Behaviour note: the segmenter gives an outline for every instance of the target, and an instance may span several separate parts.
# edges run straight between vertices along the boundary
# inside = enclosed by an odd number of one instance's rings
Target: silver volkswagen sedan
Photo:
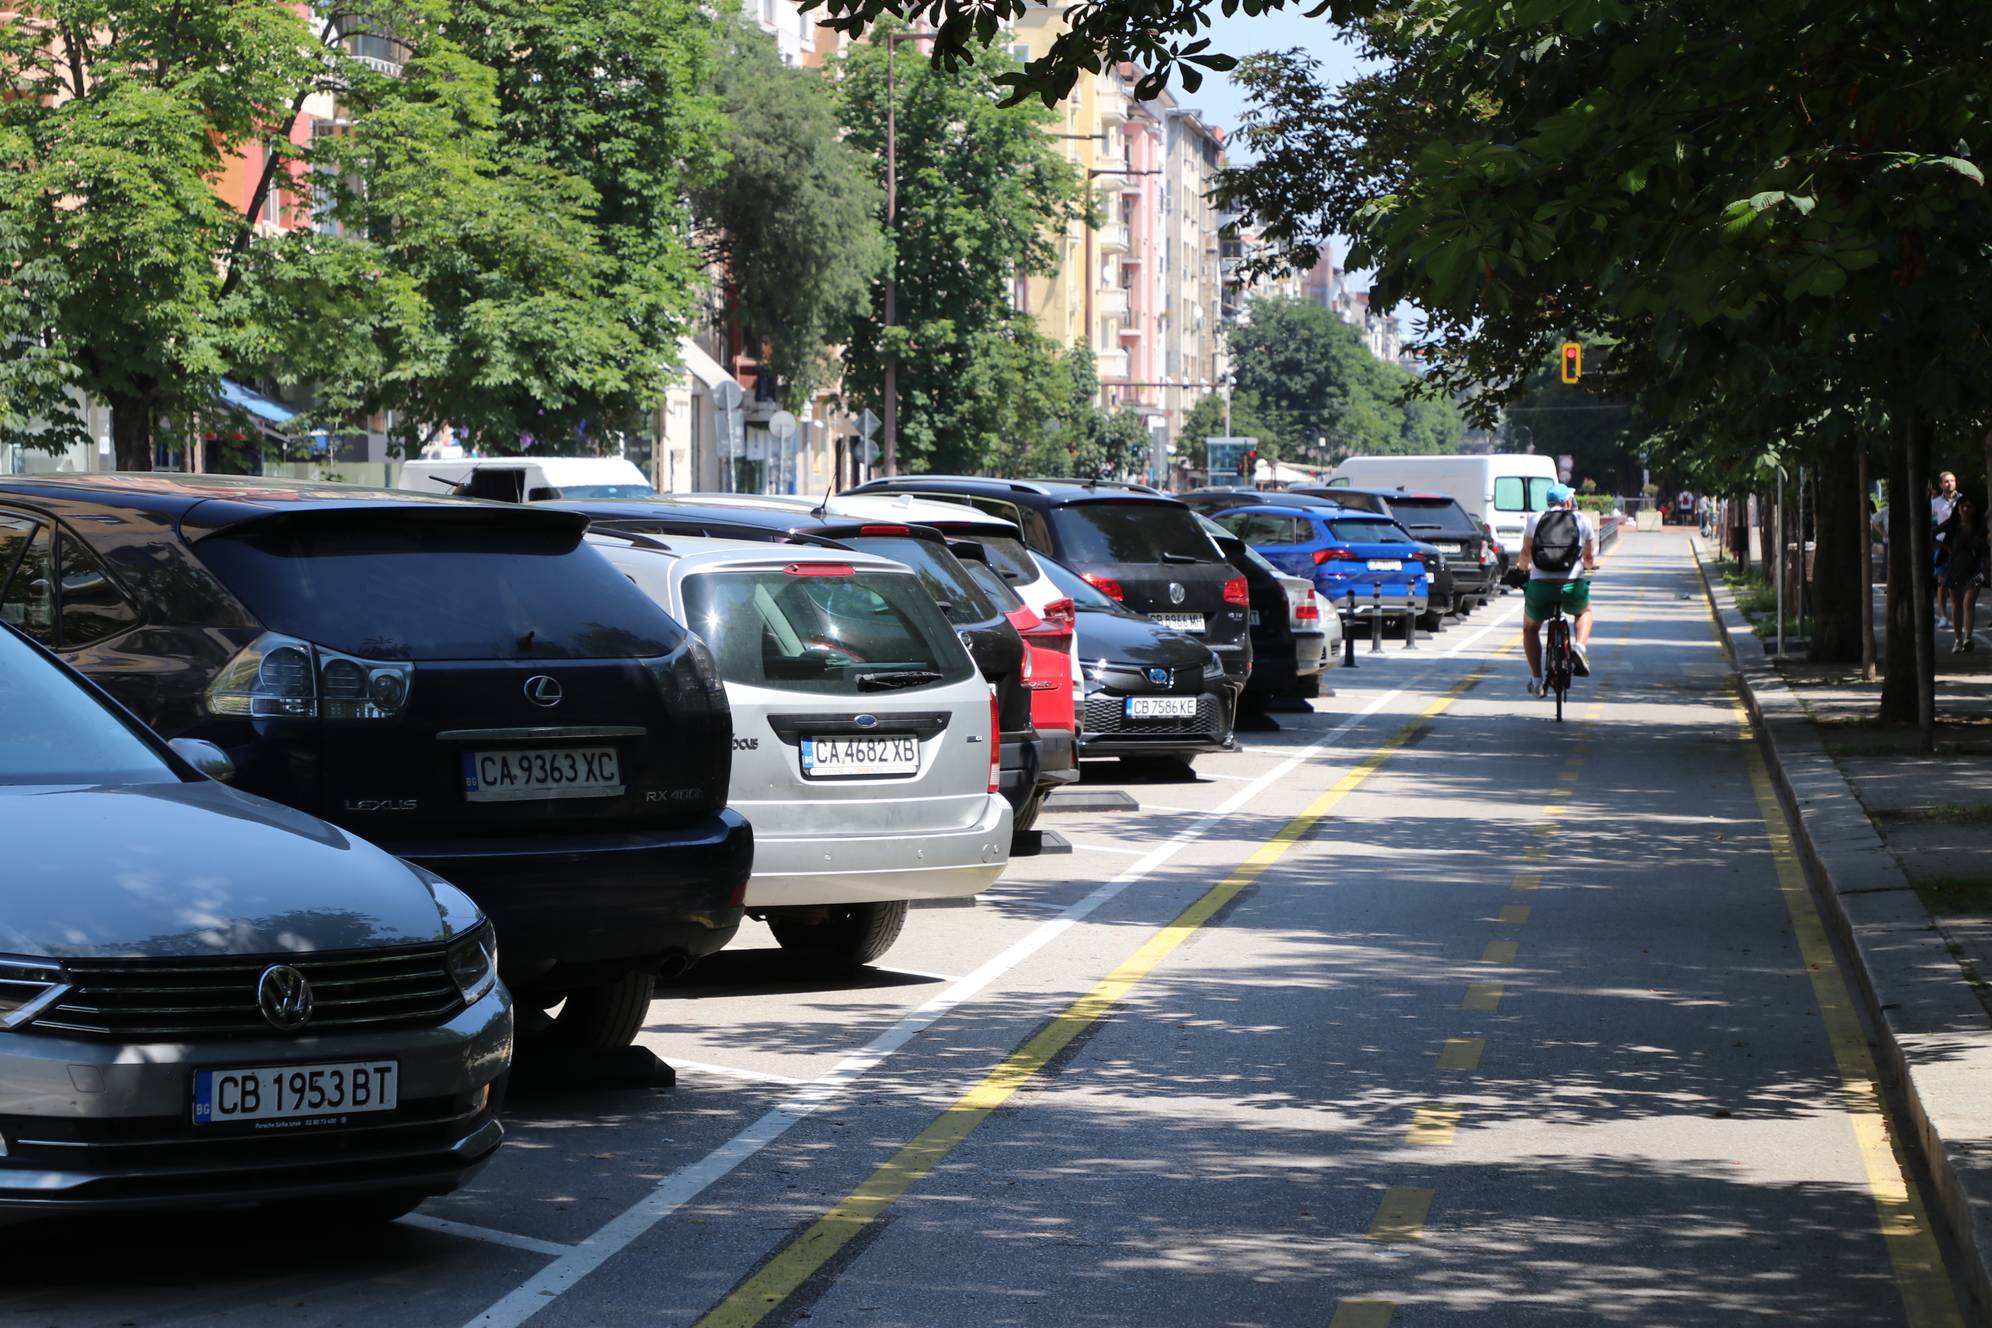
[[[511,999],[497,979],[495,939],[474,903],[451,885],[313,817],[230,789],[208,775],[227,775],[227,756],[206,743],[163,744],[109,699],[12,628],[0,623],[0,1098],[0,1216],[284,1202],[292,1214],[333,1222],[389,1219],[457,1186],[493,1155],[503,1134],[495,1113],[511,1058]]]

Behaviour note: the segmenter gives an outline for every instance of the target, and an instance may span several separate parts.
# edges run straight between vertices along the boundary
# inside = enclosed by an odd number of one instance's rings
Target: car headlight
[[[497,949],[494,931],[488,921],[451,946],[446,953],[446,964],[450,976],[467,1004],[475,1002],[492,989],[497,977]]]
[[[61,964],[46,960],[0,956],[0,1029],[10,1030],[25,1026],[71,989]]]
[[[1204,682],[1220,682],[1224,680],[1226,672],[1222,659],[1212,651],[1204,668]]]

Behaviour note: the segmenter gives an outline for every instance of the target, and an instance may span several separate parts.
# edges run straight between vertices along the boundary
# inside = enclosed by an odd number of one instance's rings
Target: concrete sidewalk
[[[1992,1321],[1992,998],[1992,781],[1992,649],[1950,654],[1946,632],[1939,656],[1940,751],[1921,753],[1914,734],[1874,723],[1880,684],[1862,684],[1853,672],[1772,659],[1708,561],[1700,569],[1748,706],[1767,745],[1772,772],[1795,811],[1794,834],[1820,888],[1829,918],[1850,950],[1884,1062],[1893,1074],[1934,1176],[1938,1204],[1960,1248],[1961,1276],[1976,1300],[1978,1322]],[[1698,560],[1712,554],[1697,540]]]

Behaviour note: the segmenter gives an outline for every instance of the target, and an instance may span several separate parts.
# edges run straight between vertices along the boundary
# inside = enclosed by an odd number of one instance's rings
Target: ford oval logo
[[[858,727],[866,729],[875,728],[879,722],[878,718],[871,714],[859,714],[854,717],[852,722]]]
[[[548,675],[534,675],[525,681],[524,692],[528,700],[541,707],[551,707],[559,704],[563,698],[563,689],[558,680]]]
[[[271,1026],[282,1031],[293,1031],[303,1026],[312,1017],[315,1001],[309,982],[301,972],[287,965],[273,965],[264,970],[259,979],[257,989],[257,1004],[262,1015]]]
[[[1184,604],[1186,593],[1182,583],[1172,582],[1168,586],[1168,592],[1171,604],[1179,605]]]
[[[1168,684],[1170,680],[1170,673],[1168,669],[1157,667],[1148,669],[1148,678],[1151,683],[1159,686]]]

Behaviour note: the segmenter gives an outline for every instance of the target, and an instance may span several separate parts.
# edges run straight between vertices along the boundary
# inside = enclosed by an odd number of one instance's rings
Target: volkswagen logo
[[[287,965],[272,965],[262,973],[257,986],[257,1005],[266,1021],[274,1028],[290,1032],[300,1028],[311,1019],[314,1008],[314,997],[309,983],[301,972]]]
[[[563,698],[563,689],[558,680],[548,675],[534,675],[525,681],[524,692],[528,700],[541,707],[551,707],[559,704]]]
[[[853,722],[858,728],[869,729],[875,728],[879,722],[878,718],[871,714],[860,714],[853,717]]]
[[[1155,667],[1148,670],[1148,679],[1152,684],[1160,686],[1167,685],[1170,681],[1170,671],[1165,668]]]
[[[1185,597],[1185,589],[1181,583],[1171,582],[1168,586],[1169,601],[1174,605],[1180,605],[1184,603]]]

